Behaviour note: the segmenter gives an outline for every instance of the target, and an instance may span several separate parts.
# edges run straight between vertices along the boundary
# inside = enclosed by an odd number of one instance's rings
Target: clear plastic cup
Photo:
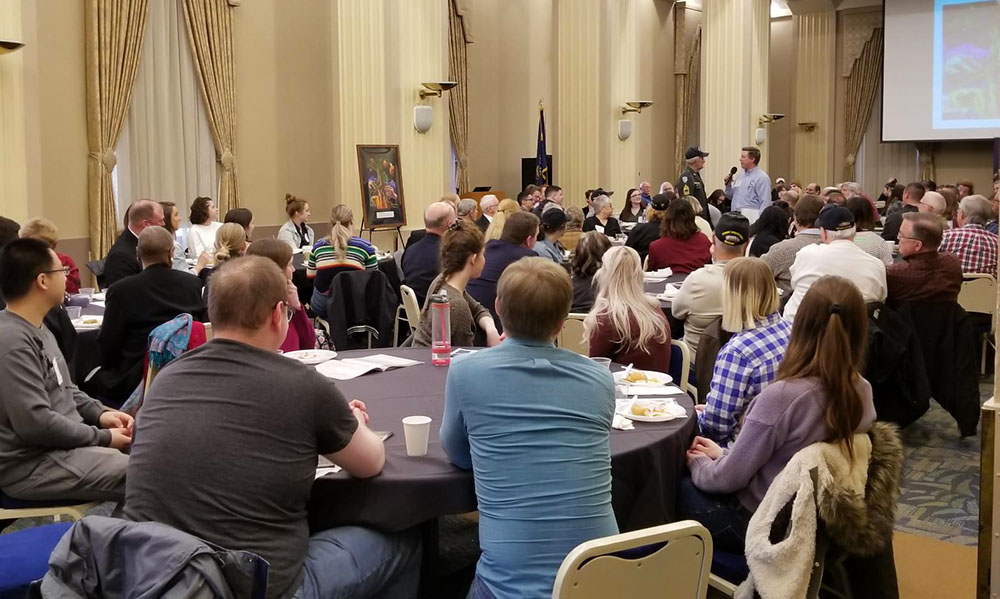
[[[610,370],[612,361],[610,358],[602,357],[591,357],[590,359],[599,365]]]
[[[71,321],[75,321],[81,318],[82,314],[82,307],[78,306],[67,306],[65,309]]]
[[[84,297],[88,299],[92,299],[95,292],[95,288],[79,288],[79,295]]]

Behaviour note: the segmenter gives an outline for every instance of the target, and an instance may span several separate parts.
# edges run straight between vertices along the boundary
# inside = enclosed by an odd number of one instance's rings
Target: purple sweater
[[[743,506],[752,512],[756,510],[771,483],[795,453],[813,443],[826,441],[829,437],[829,431],[825,418],[826,397],[816,378],[807,378],[774,382],[760,393],[749,405],[742,428],[736,439],[722,457],[716,460],[701,458],[691,462],[692,479],[696,487],[704,492],[722,494],[735,493]],[[864,413],[856,433],[866,433],[876,418],[871,386],[865,379],[860,377],[857,386],[863,403]]]

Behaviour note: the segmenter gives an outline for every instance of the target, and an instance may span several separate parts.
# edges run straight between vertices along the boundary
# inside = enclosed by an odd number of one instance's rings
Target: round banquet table
[[[375,372],[347,381],[335,381],[347,399],[360,399],[366,403],[372,430],[394,433],[386,442],[386,461],[382,474],[370,479],[356,479],[342,472],[315,480],[309,505],[310,528],[314,531],[349,524],[361,524],[387,531],[403,530],[441,516],[469,512],[477,509],[472,472],[459,469],[449,462],[440,444],[439,431],[444,405],[444,387],[448,368],[431,366],[428,348],[391,348],[387,349],[338,352],[338,358],[355,357],[380,353],[420,360],[422,364],[381,373]],[[611,430],[610,443],[612,459],[612,503],[620,531],[629,531],[674,521],[677,485],[685,464],[685,453],[696,431],[693,402],[687,395],[674,397],[687,410],[687,417],[662,423],[636,423],[633,431]],[[425,415],[432,418],[428,454],[423,457],[410,457],[406,455],[401,419],[410,415]]]
[[[73,352],[72,362],[69,366],[72,379],[75,384],[80,385],[89,372],[100,365],[100,351],[98,343],[99,328],[92,328],[82,329],[78,328],[76,342]],[[91,303],[82,309],[82,315],[103,316],[105,310],[104,306]]]
[[[652,281],[644,280],[644,290],[646,294],[657,296],[665,290],[667,284],[672,282],[678,289],[688,275],[685,274],[673,274],[662,281]],[[681,339],[684,333],[684,321],[676,318],[672,315],[671,306],[671,300],[656,297],[660,304],[661,309],[666,317],[671,328],[671,339]]]

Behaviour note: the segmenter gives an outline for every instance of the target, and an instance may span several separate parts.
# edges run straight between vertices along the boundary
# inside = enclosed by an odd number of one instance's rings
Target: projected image
[[[1000,126],[1000,0],[937,0],[935,13],[935,126],[947,128]]]

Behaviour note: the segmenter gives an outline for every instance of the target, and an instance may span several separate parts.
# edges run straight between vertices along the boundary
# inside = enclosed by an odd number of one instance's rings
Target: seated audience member
[[[671,305],[671,311],[674,317],[684,321],[684,334],[683,339],[690,349],[692,356],[696,356],[701,335],[710,324],[722,315],[722,300],[724,285],[724,267],[731,260],[744,256],[749,235],[750,227],[748,219],[740,213],[731,212],[721,215],[713,235],[713,262],[691,273],[683,282]]]
[[[618,221],[612,216],[613,212],[613,206],[610,198],[606,195],[601,195],[594,198],[593,202],[594,214],[585,219],[582,229],[585,232],[596,230],[610,237],[614,237],[622,232]]]
[[[966,180],[962,180],[957,182],[957,190],[959,195],[959,199],[963,199],[966,197],[974,194],[974,184],[970,181]]]
[[[476,224],[476,217],[478,205],[476,201],[469,198],[460,200],[457,210],[457,216],[459,220],[463,220],[471,223]]]
[[[823,243],[801,249],[790,269],[792,294],[784,310],[784,318],[792,322],[800,302],[811,285],[822,276],[831,275],[840,276],[854,283],[862,293],[865,303],[882,302],[886,299],[886,280],[885,263],[867,253],[853,242],[856,231],[853,214],[844,206],[827,206],[820,214],[817,221]]]
[[[294,270],[291,247],[282,240],[266,238],[251,243],[247,250],[245,255],[256,255],[270,259],[285,273],[288,286],[287,306],[295,311],[289,322],[287,334],[279,349],[283,352],[314,349],[316,345],[316,335],[310,318],[300,300],[297,289],[292,281]]]
[[[805,194],[812,195],[819,197],[821,193],[822,189],[818,183],[810,183],[805,186],[804,192]]]
[[[786,202],[792,210],[794,207],[801,196],[801,192],[797,190],[793,187],[793,188],[783,192],[779,193],[779,199]]]
[[[215,250],[210,264],[198,271],[198,276],[206,287],[206,294],[209,279],[215,271],[226,261],[243,255],[248,245],[245,230],[236,223],[227,223],[218,229],[214,246]]]
[[[566,229],[560,241],[564,248],[571,252],[575,251],[582,235],[582,224],[584,219],[583,210],[575,206],[571,206],[565,209],[565,213],[567,217]]]
[[[625,245],[636,250],[641,260],[645,262],[649,249],[650,244],[660,238],[660,227],[669,205],[677,196],[672,192],[654,195],[646,212],[646,223],[636,224],[629,233]]]
[[[855,197],[859,197],[865,200],[868,204],[873,222],[879,219],[878,211],[874,201],[871,200],[864,195],[861,185],[856,182],[846,182],[840,184],[840,190],[845,199],[844,205],[846,206],[848,201]]]
[[[560,242],[566,230],[567,216],[561,208],[553,207],[544,211],[540,220],[540,238],[535,245],[534,250],[540,257],[552,260],[558,264],[563,264],[563,247]]]
[[[874,231],[874,220],[869,202],[863,196],[854,196],[847,201],[846,207],[852,214],[855,220],[856,232],[854,243],[867,253],[879,259],[887,266],[893,263],[893,250],[890,244]]]
[[[640,192],[641,202],[644,209],[651,202],[652,196],[652,188],[650,183],[644,181],[639,184],[638,188]]]
[[[583,234],[571,261],[571,275],[573,287],[573,297],[571,312],[578,313],[585,313],[590,311],[593,306],[596,293],[594,286],[594,276],[600,267],[604,255],[611,246],[610,240],[604,235],[595,231]]]
[[[518,194],[516,202],[517,201],[519,205],[521,210],[527,212],[532,212],[535,204],[532,193],[531,193],[526,190]]]
[[[941,187],[936,191],[945,199],[945,207],[941,215],[946,220],[949,228],[955,225],[954,219],[957,214],[960,199],[957,189],[952,187]]]
[[[676,189],[672,182],[668,181],[663,181],[659,189],[659,193],[663,194],[666,193],[674,193],[676,196]]]
[[[153,329],[183,313],[189,313],[198,321],[207,321],[207,312],[203,298],[202,282],[194,275],[172,269],[173,238],[163,227],[148,227],[139,235],[138,254],[143,266],[142,273],[122,280],[108,288],[106,310],[98,338],[102,367],[83,385],[92,395],[119,405],[124,402],[142,381],[149,334]]]
[[[267,597],[416,597],[420,553],[419,542],[412,531],[388,535],[361,527],[333,528],[308,536],[306,505],[313,483],[318,455],[323,455],[353,476],[365,479],[380,474],[386,457],[382,441],[368,428],[364,403],[346,400],[332,381],[309,367],[276,353],[288,334],[287,277],[272,261],[255,255],[227,261],[214,276],[209,309],[214,331],[214,340],[179,357],[158,375],[147,392],[131,457],[125,518],[166,524],[215,544],[253,552],[270,563]]]
[[[707,238],[711,238],[712,232],[712,226],[706,218],[708,215],[702,214],[702,206],[699,200],[694,196],[689,195],[682,198],[682,199],[690,204],[695,215],[695,222],[698,228]]]
[[[142,270],[136,252],[138,237],[145,228],[151,226],[164,226],[163,207],[159,204],[150,200],[142,199],[132,203],[127,210],[127,219],[128,225],[112,246],[106,258],[103,275],[103,286],[107,287],[126,277],[137,274]],[[191,254],[196,257],[201,254]]]
[[[499,206],[499,200],[495,195],[491,194],[482,197],[479,203],[479,208],[483,214],[475,221],[480,230],[485,234],[497,211]]]
[[[902,214],[912,212],[918,212],[920,207],[920,202],[927,190],[924,185],[918,182],[908,184],[903,190],[901,201],[901,208],[897,211],[890,214],[887,207],[887,215],[882,232],[882,236],[884,240],[896,242],[901,224],[902,220]]]
[[[58,231],[54,224],[46,218],[34,218],[25,223],[20,229],[20,237],[26,237],[39,239],[45,242],[55,251],[59,240]],[[71,257],[56,251],[61,264],[70,270],[66,281],[66,293],[75,294],[79,292],[81,285],[79,269]]]
[[[715,206],[720,212],[727,212],[730,204],[728,199],[725,195],[725,191],[722,189],[716,189],[708,196],[708,203],[710,207]]]
[[[678,496],[678,518],[698,520],[708,528],[717,547],[725,551],[743,554],[748,521],[763,499],[772,481],[798,451],[817,442],[842,443],[849,458],[854,459],[852,444],[854,434],[868,432],[876,416],[870,384],[862,377],[865,344],[856,342],[867,337],[867,314],[864,302],[855,285],[839,277],[822,277],[809,291],[796,318],[786,352],[774,381],[752,401],[742,422],[742,431],[726,451],[708,438],[696,437],[686,456],[692,478],[682,479]]]
[[[536,216],[540,218],[544,210],[550,205],[554,204],[560,208],[562,208],[564,197],[561,187],[553,185],[544,186],[543,199],[536,204],[532,211]]]
[[[647,270],[654,271],[669,267],[676,274],[687,274],[703,266],[711,261],[711,242],[697,227],[691,205],[683,199],[676,199],[670,203],[660,226],[661,238],[651,243],[649,247]]]
[[[314,280],[314,287],[311,305],[314,314],[320,317],[326,318],[329,292],[334,277],[339,273],[357,270],[369,270],[377,268],[377,260],[375,247],[367,241],[354,235],[353,211],[343,203],[332,207],[330,216],[331,230],[329,235],[317,241],[307,261],[307,277]]]
[[[766,264],[755,258],[736,258],[727,263],[724,269],[724,286],[722,298],[722,329],[735,334],[721,349],[716,360],[705,408],[697,414],[702,433],[725,446],[737,437],[738,425],[747,406],[774,378],[787,346],[792,323],[780,317],[777,290]]]
[[[637,368],[665,372],[669,370],[670,360],[670,327],[660,307],[658,300],[644,293],[642,268],[635,250],[625,247],[612,247],[604,254],[601,265],[594,277],[596,292],[594,304],[584,321],[584,333],[589,342],[589,356],[594,357],[606,357],[620,364],[632,364]]]
[[[807,246],[821,243],[820,232],[815,226],[815,222],[824,205],[821,199],[814,195],[804,195],[797,204],[793,213],[794,237],[776,243],[761,257],[771,269],[777,284],[786,297],[790,296],[791,286],[790,268],[799,250]]]
[[[288,244],[293,250],[298,248],[311,249],[316,240],[314,230],[306,223],[311,215],[310,207],[308,202],[291,194],[286,194],[285,199],[286,203],[285,210],[289,218],[280,228],[277,235],[278,239]]]
[[[211,257],[207,252],[197,257],[197,262],[194,269],[187,262],[184,247],[177,238],[176,234],[180,226],[180,217],[175,203],[167,201],[162,201],[158,203],[162,206],[164,213],[164,223],[163,227],[173,238],[172,262],[171,266],[173,269],[192,274],[199,272],[211,261]]]
[[[991,218],[986,226],[986,230],[994,234],[998,234],[1000,231],[1000,222],[998,222],[998,215],[1000,215],[1000,190],[996,189],[998,184],[995,184],[994,193],[991,199],[992,213]]]
[[[133,421],[130,416],[111,410],[82,392],[72,383],[68,367],[51,332],[42,325],[46,313],[62,304],[65,291],[66,270],[47,242],[31,238],[9,241],[0,252],[0,293],[8,305],[0,314],[0,476],[0,487],[5,495],[24,500],[85,500],[118,501],[124,498],[128,457],[119,451],[130,446]]]
[[[887,217],[892,214],[901,210],[902,206],[902,200],[905,187],[897,183],[894,179],[887,182],[877,201],[883,203],[884,207],[882,211]]]
[[[510,215],[506,220],[500,239],[489,241],[485,247],[485,265],[480,276],[469,281],[467,291],[470,296],[491,312],[498,327],[502,327],[495,310],[497,285],[501,275],[509,265],[525,257],[537,256],[533,249],[536,244],[540,221],[533,214],[519,212]]]
[[[620,222],[631,222],[636,223],[640,222],[644,207],[643,199],[639,189],[633,188],[628,190],[626,197],[626,201],[618,218]]]
[[[998,236],[986,230],[985,226],[992,214],[992,203],[981,195],[970,195],[961,200],[956,217],[957,228],[951,229],[943,233],[943,239],[939,248],[939,252],[955,254],[960,258],[964,274],[983,273],[996,276],[997,270]]]
[[[252,211],[246,208],[236,208],[228,211],[224,218],[224,223],[235,223],[241,225],[244,229],[248,243],[252,241],[252,234],[254,229],[253,216]]]
[[[466,292],[468,282],[482,273],[485,262],[483,237],[474,223],[458,221],[444,235],[441,242],[440,255],[441,272],[432,282],[428,289],[427,298],[423,303],[420,323],[413,336],[413,347],[430,347],[432,342],[432,319],[430,310],[432,296],[446,294],[450,305],[451,346],[497,345],[500,341],[495,323],[489,311]]]
[[[771,247],[787,238],[790,215],[784,208],[777,205],[771,205],[763,210],[758,218],[751,227],[751,235],[753,239],[749,249],[749,254],[753,257],[760,257],[767,253]]]
[[[887,290],[887,303],[893,308],[909,302],[957,302],[963,279],[961,260],[953,254],[942,253],[938,251],[944,232],[945,221],[936,215],[924,213],[908,213],[904,217],[899,236],[899,252],[904,261],[888,266],[886,274]]]
[[[585,190],[585,205],[582,210],[583,210],[584,217],[585,219],[593,214],[593,195],[595,190],[591,189]]]
[[[922,180],[921,183],[927,191],[937,191],[937,185],[935,181],[931,180]]]
[[[486,242],[500,238],[507,219],[510,215],[522,210],[517,202],[508,198],[501,201],[497,210],[494,214],[493,219],[490,224],[485,233],[485,238]]]
[[[564,268],[540,258],[527,258],[508,267],[499,283],[497,304],[508,337],[504,343],[453,362],[447,376],[445,408],[440,431],[441,445],[455,466],[473,471],[480,514],[479,536],[482,552],[469,598],[550,597],[557,570],[567,554],[581,542],[617,533],[617,526],[611,503],[611,479],[609,435],[614,410],[613,381],[609,371],[587,358],[553,345],[569,310],[573,290]],[[504,380],[504,385],[483,384],[488,380]]]
[[[924,195],[920,202],[918,209],[921,212],[926,212],[944,217],[945,212],[947,208],[947,202],[945,198],[941,193],[928,191]]]
[[[206,197],[197,197],[192,203],[189,214],[190,227],[187,234],[188,246],[188,251],[191,256],[199,256],[204,252],[213,253],[217,234],[222,225],[218,220],[218,210],[213,199]]]
[[[401,267],[403,274],[403,283],[413,289],[419,305],[423,306],[427,291],[431,283],[440,272],[440,250],[442,236],[456,220],[456,215],[451,205],[443,202],[434,202],[424,212],[425,235],[419,240],[405,249],[401,261]]]

